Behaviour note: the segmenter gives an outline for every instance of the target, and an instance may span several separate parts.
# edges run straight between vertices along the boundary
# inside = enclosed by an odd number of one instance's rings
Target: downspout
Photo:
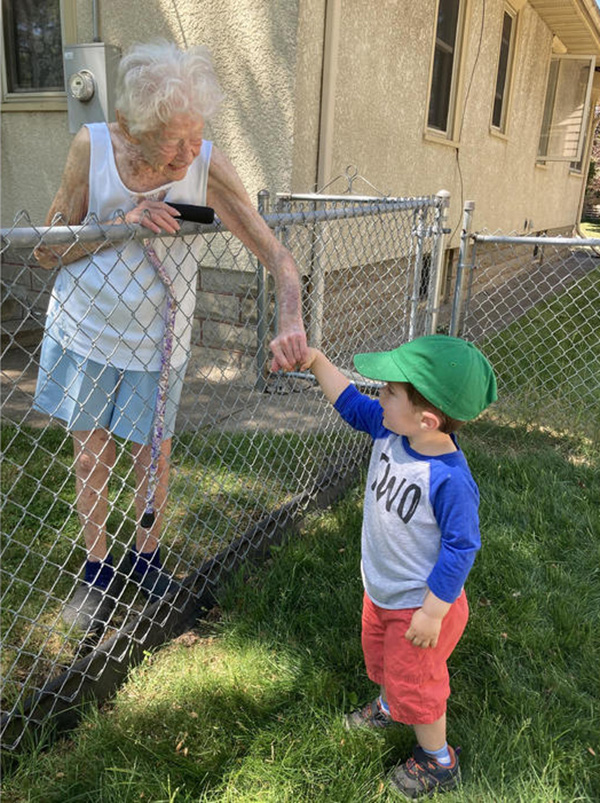
[[[600,10],[594,0],[580,0],[579,5],[580,14],[588,28],[590,34],[596,41],[600,48]],[[576,226],[576,231],[578,236],[585,237],[585,235],[581,230],[580,226],[583,210],[587,185],[587,178],[589,171],[589,166],[591,158],[595,128],[594,122],[592,122],[586,150],[587,150],[587,157],[582,165],[583,180]],[[593,85],[593,98],[590,115],[593,119],[595,106],[599,102],[598,93],[598,72],[596,72]],[[598,58],[597,51],[595,56]]]
[[[92,0],[92,7],[93,29],[93,42],[99,42],[101,41],[99,33],[99,5],[98,0]]]
[[[321,95],[316,174],[316,190],[327,184],[331,177],[333,157],[333,145],[335,101],[340,30],[341,0],[326,0],[325,17]]]
[[[336,82],[337,77],[341,6],[341,0],[325,0],[321,91],[318,134],[315,190],[317,191],[328,184],[332,173]],[[317,348],[321,347],[323,327],[325,284],[325,268],[321,261],[321,226],[315,226],[311,233],[311,250],[308,277],[308,319],[307,332],[308,342]]]

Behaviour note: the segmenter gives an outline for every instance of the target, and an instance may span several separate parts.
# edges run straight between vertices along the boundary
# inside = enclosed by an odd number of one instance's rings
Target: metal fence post
[[[317,234],[317,228],[319,224],[315,223],[312,231],[309,306],[308,340],[311,345],[317,348],[321,348],[323,333],[324,300],[325,284],[325,272],[319,252],[322,240],[320,227]],[[316,211],[316,202],[310,207]]]
[[[423,259],[423,242],[425,233],[424,220],[424,211],[422,207],[417,210],[416,217],[416,226],[414,230],[414,235],[416,240],[415,259],[411,300],[409,328],[409,340],[413,340],[417,335],[417,322]]]
[[[268,338],[269,332],[268,309],[268,282],[267,271],[264,265],[257,259],[257,352],[256,356],[257,364],[257,378],[255,388],[262,392],[267,388],[268,366]],[[263,217],[269,213],[270,201],[270,194],[268,190],[264,189],[258,192],[258,211]]]
[[[462,286],[464,269],[467,263],[467,259],[469,242],[473,211],[475,206],[474,201],[467,201],[464,206],[463,217],[463,224],[457,269],[455,290],[452,308],[449,334],[453,336],[458,336],[462,303]]]
[[[444,258],[444,239],[447,232],[446,224],[450,200],[450,192],[441,189],[436,196],[439,200],[439,204],[436,210],[436,216],[432,260],[432,269],[433,273],[431,277],[429,298],[427,314],[428,320],[428,329],[431,334],[436,333],[439,312]]]

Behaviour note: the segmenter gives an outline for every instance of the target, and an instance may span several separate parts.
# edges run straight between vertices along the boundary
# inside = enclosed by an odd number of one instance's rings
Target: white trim
[[[318,144],[316,187],[324,187],[332,178],[333,150],[335,122],[335,97],[338,67],[341,11],[341,0],[327,0],[325,14],[325,30],[323,50],[322,82]]]

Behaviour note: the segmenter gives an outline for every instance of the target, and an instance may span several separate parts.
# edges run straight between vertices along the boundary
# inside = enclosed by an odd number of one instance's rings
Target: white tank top
[[[166,301],[165,289],[153,266],[146,260],[140,242],[133,241],[103,249],[91,258],[83,258],[61,268],[56,279],[48,310],[46,333],[64,347],[97,362],[110,364],[121,369],[159,371]],[[128,189],[121,180],[116,166],[109,129],[105,123],[88,124],[91,146],[89,180],[89,214],[94,214],[100,222],[108,220],[119,210],[127,213],[144,199],[151,198],[177,202],[205,205],[212,142],[203,141],[200,154],[190,166],[184,179],[170,183],[145,193],[137,193]],[[177,308],[171,365],[177,367],[185,361],[189,353],[196,294],[197,262],[183,238],[162,238],[150,241],[173,283]]]

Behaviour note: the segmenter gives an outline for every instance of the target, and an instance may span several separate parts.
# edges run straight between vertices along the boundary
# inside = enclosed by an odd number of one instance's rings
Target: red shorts
[[[464,631],[469,615],[467,599],[464,590],[444,617],[438,642],[435,648],[416,647],[404,637],[416,609],[389,610],[378,607],[364,594],[362,621],[362,646],[368,675],[371,680],[385,688],[388,705],[393,719],[408,725],[433,723],[445,713],[447,699],[450,694],[449,676],[446,663]]]

